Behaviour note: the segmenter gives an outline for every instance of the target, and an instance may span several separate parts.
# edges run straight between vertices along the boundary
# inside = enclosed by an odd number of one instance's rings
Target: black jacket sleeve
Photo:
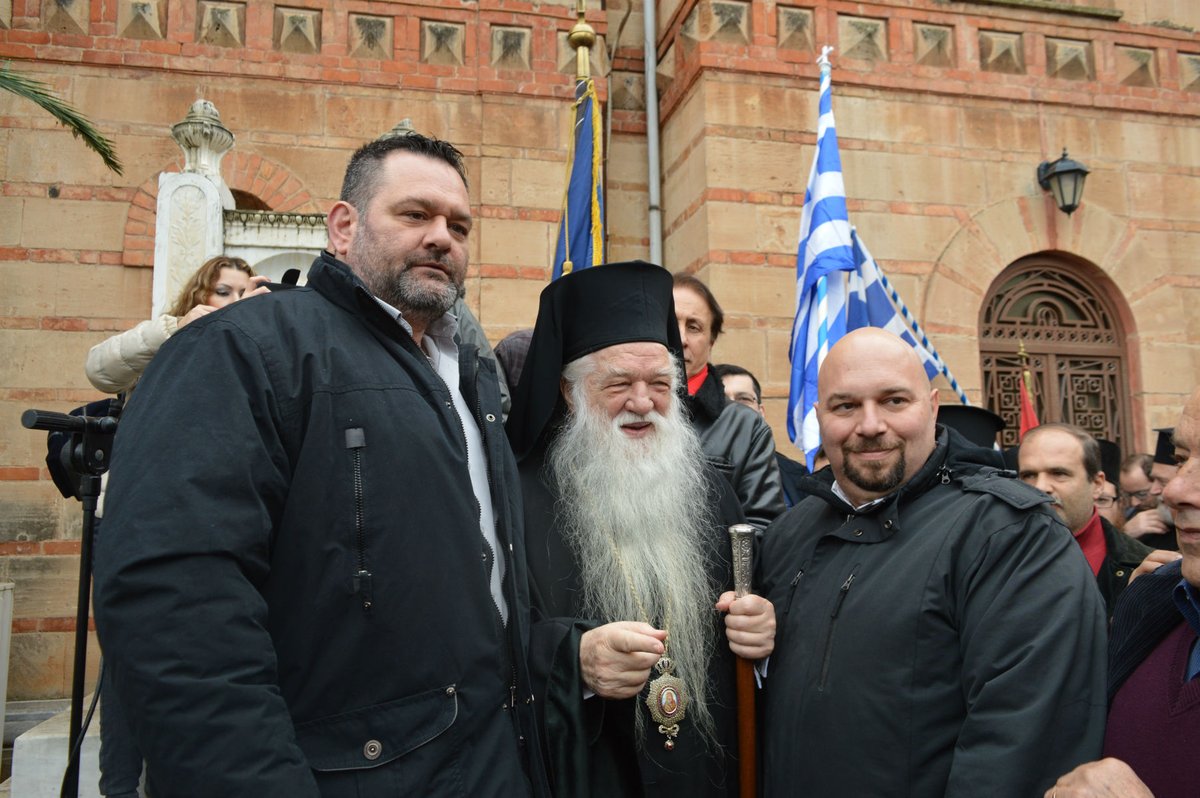
[[[1046,511],[1033,511],[993,531],[956,583],[961,634],[962,686],[967,712],[957,740],[946,796],[1013,795],[1041,795],[1059,775],[1100,756],[1106,711],[1103,701],[1105,626],[1104,604],[1081,552],[1064,527]]]
[[[98,544],[95,570],[96,624],[118,697],[128,710],[134,735],[147,760],[150,777],[164,795],[316,796],[317,786],[295,739],[291,720],[278,686],[276,656],[268,630],[267,605],[259,589],[269,574],[272,537],[288,491],[289,459],[282,432],[291,409],[275,394],[268,358],[238,328],[216,316],[195,322],[168,341],[148,369],[128,409],[116,439],[103,540]],[[221,408],[215,416],[196,416],[192,409]],[[176,491],[163,490],[162,476],[167,474]]]

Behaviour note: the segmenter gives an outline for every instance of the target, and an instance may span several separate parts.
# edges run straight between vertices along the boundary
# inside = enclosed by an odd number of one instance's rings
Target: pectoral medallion
[[[672,673],[673,663],[669,657],[663,656],[655,666],[659,675],[650,682],[649,689],[645,702],[653,719],[658,725],[658,731],[666,737],[664,748],[669,751],[673,750],[679,731],[679,724],[685,717],[688,700],[684,690],[683,682]]]

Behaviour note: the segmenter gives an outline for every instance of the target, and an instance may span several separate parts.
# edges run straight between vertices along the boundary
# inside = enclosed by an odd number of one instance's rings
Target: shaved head
[[[921,361],[914,348],[894,334],[880,328],[866,327],[851,331],[841,338],[830,351],[820,369],[818,377],[818,389],[819,401],[824,403],[831,385],[836,385],[838,376],[847,369],[867,364],[872,367],[883,365],[900,377],[912,381],[914,385],[930,389],[931,385]]]
[[[822,442],[838,484],[856,506],[888,494],[912,478],[935,449],[937,396],[914,349],[896,335],[880,328],[860,328],[842,337],[830,351],[819,371],[817,416]]]

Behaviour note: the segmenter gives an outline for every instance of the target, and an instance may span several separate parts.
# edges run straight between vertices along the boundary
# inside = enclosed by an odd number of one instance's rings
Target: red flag
[[[1040,425],[1025,379],[1019,379],[1020,389],[1019,441],[1023,439],[1027,432]]]

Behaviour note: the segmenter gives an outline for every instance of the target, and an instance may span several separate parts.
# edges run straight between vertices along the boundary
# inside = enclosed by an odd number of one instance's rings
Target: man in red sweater
[[[1101,468],[1101,451],[1098,442],[1081,429],[1070,424],[1050,423],[1031,429],[1022,440],[1018,454],[1020,479],[1054,498],[1054,509],[1074,536],[1089,564],[1105,601],[1107,616],[1111,618],[1119,595],[1129,582],[1130,576],[1151,551],[1149,547],[1117,530],[1112,524],[1097,513],[1096,502],[1104,490],[1105,475]]]

